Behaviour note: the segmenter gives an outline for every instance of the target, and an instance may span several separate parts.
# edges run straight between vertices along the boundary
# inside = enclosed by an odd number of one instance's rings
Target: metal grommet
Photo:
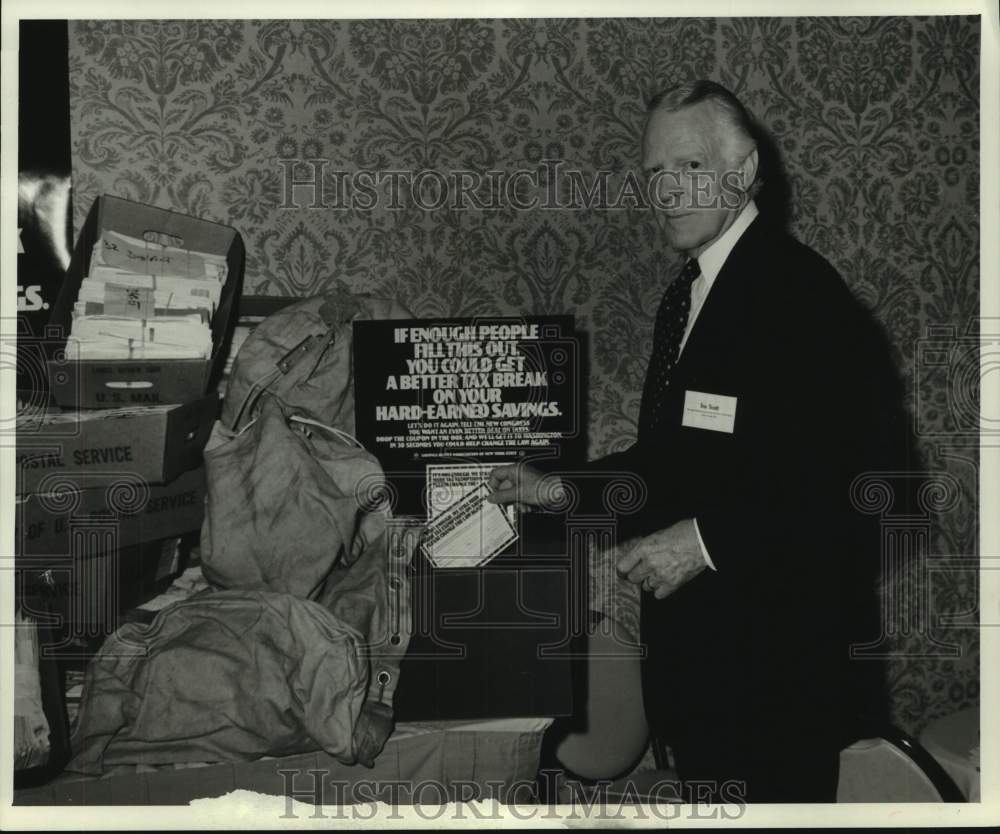
[[[394,576],[389,579],[389,587],[394,590],[398,590],[402,584],[401,580],[396,576]]]
[[[377,683],[384,687],[384,686],[388,685],[391,680],[391,676],[389,672],[385,670],[382,670],[377,673],[376,678]]]
[[[402,641],[400,634],[393,634],[390,638],[390,644],[394,646],[398,646]]]

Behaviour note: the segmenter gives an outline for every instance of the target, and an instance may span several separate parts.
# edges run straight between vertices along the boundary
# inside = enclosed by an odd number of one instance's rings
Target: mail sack
[[[298,414],[351,433],[355,432],[353,372],[353,321],[361,319],[391,319],[412,318],[412,314],[396,300],[352,293],[344,284],[338,284],[326,293],[297,302],[273,314],[255,328],[239,350],[228,385],[221,420],[229,429],[238,430],[252,419],[262,394],[267,392]]]
[[[287,405],[266,394],[255,419],[234,437],[205,452],[208,487],[206,515],[201,537],[201,553],[204,576],[217,587],[276,591],[315,600],[332,568],[340,561],[350,564],[384,531],[384,513],[379,511],[385,485],[380,463],[344,432],[286,412]]]
[[[370,663],[362,651],[365,635],[327,611],[322,605],[285,594],[254,591],[215,591],[178,602],[160,611],[151,624],[127,623],[110,636],[87,668],[78,722],[72,741],[74,757],[66,769],[98,776],[120,766],[249,760],[321,749],[348,764],[373,761],[390,730],[373,740],[366,716]]]

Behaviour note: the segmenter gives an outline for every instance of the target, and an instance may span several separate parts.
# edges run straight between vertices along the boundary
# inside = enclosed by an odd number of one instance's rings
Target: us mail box
[[[37,416],[23,415],[18,420],[16,452],[17,494],[71,492],[77,488],[76,477],[83,475],[90,477],[122,475],[122,480],[140,479],[151,484],[169,483],[181,473],[198,466],[219,408],[218,395],[212,394],[182,405],[164,405],[148,407],[49,413]]]
[[[113,538],[113,545],[119,547],[162,539],[200,530],[203,519],[206,487],[204,467],[183,473],[168,484],[149,484],[138,478],[127,478],[120,474],[76,476],[75,489],[18,496],[15,506],[15,547],[18,555],[70,555],[86,537],[82,534],[96,524],[104,524]]]
[[[173,537],[121,547],[107,546],[109,536],[101,523],[96,522],[80,533],[91,542],[74,554],[44,559],[27,557],[20,560],[19,579],[26,598],[44,595],[56,615],[54,625],[63,636],[62,646],[54,647],[54,653],[67,659],[92,654],[102,640],[125,621],[126,612],[161,592],[183,568],[182,537]]]
[[[95,201],[80,233],[66,277],[52,312],[50,324],[59,328],[60,335],[46,343],[48,380],[54,401],[62,407],[113,408],[131,405],[185,403],[198,398],[219,383],[236,319],[235,308],[241,295],[245,261],[245,248],[239,233],[228,226],[104,194]],[[208,359],[74,359],[73,342],[66,339],[70,332],[74,307],[84,278],[90,271],[93,247],[106,229],[133,238],[170,239],[188,250],[224,256],[228,268],[218,305],[211,322],[212,350]]]

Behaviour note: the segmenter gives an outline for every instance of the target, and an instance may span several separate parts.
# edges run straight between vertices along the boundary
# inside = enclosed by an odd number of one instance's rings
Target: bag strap
[[[252,413],[261,394],[281,376],[285,375],[311,352],[315,352],[315,361],[305,378],[311,378],[327,350],[335,344],[338,329],[349,325],[352,320],[364,312],[362,303],[343,282],[338,281],[334,289],[329,291],[318,312],[327,329],[325,333],[309,334],[277,361],[275,369],[252,383],[239,407],[231,427],[232,431],[240,431],[239,424],[245,413]]]
[[[326,430],[332,433],[343,441],[360,449],[365,450],[363,444],[355,437],[347,432],[312,419],[303,417],[299,415],[292,415],[288,418],[290,422],[295,422],[312,426]]]
[[[336,330],[332,325],[325,333],[308,335],[278,360],[275,364],[275,369],[253,382],[249,388],[233,420],[232,431],[239,431],[239,424],[245,413],[252,413],[261,394],[280,377],[287,374],[300,362],[312,352],[316,352],[316,359],[306,378],[310,377],[329,348],[336,342]]]

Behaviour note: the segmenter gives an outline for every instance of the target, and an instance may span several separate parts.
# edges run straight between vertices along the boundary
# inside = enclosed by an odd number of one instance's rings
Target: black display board
[[[570,469],[583,453],[583,350],[571,316],[531,316],[498,318],[359,321],[354,324],[356,436],[381,461],[392,489],[394,513],[420,524],[436,513],[434,488],[428,489],[427,467],[490,467],[503,462],[531,462],[545,469]],[[394,701],[397,720],[439,720],[569,715],[573,707],[571,663],[579,651],[586,609],[586,559],[563,515],[528,513],[517,517],[518,539],[488,562],[475,567],[435,564],[421,548],[414,548],[410,586],[413,629]]]
[[[575,535],[563,515],[528,513],[520,518],[521,538],[514,548],[482,567],[470,569],[437,569],[418,555],[410,582],[413,629],[394,699],[395,718],[400,721],[505,718],[531,716],[563,717],[574,713],[574,664],[585,656],[587,579],[584,537]]]
[[[397,512],[425,516],[424,475],[428,463],[534,461],[543,466],[567,467],[582,454],[581,405],[582,353],[571,315],[491,318],[360,321],[354,323],[356,433],[359,440],[379,458],[397,497]]]
[[[47,390],[45,358],[46,327],[72,251],[71,152],[69,102],[68,27],[66,20],[22,20],[19,25],[18,192],[17,322],[2,322],[5,345],[17,341],[17,390],[23,401],[43,405]]]

